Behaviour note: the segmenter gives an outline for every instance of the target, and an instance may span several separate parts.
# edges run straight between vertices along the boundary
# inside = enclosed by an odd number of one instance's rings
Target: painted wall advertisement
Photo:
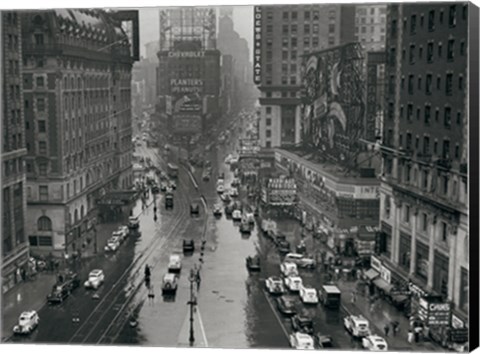
[[[172,99],[170,105],[170,110],[173,116],[173,127],[175,132],[180,133],[197,133],[201,131],[202,125],[202,117],[204,101],[203,96],[203,89],[204,81],[201,79],[195,79],[191,78],[185,79],[179,79],[175,78],[170,80],[170,84],[172,95]]]
[[[255,6],[254,9],[254,58],[253,62],[254,78],[254,83],[258,85],[261,83],[261,63],[262,31],[261,33],[262,27],[262,10],[260,6]]]
[[[357,43],[353,43],[315,53],[305,57],[302,66],[302,83],[304,90],[304,104],[302,108],[301,132],[302,140],[305,144],[319,148],[324,156],[335,162],[348,162],[359,149],[358,140],[362,137],[364,129],[365,100],[362,75],[363,67],[363,56],[361,46]]]

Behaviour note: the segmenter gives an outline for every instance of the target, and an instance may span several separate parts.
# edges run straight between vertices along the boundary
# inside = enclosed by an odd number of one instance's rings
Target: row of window
[[[19,173],[23,173],[24,169],[24,163],[23,158],[13,158],[3,162],[3,176],[6,177],[19,174]]]
[[[424,91],[428,95],[432,95],[434,86],[437,91],[444,91],[447,96],[453,95],[455,86],[460,92],[464,90],[464,75],[459,73],[454,83],[454,77],[452,72],[447,72],[445,75],[445,80],[444,87],[442,87],[442,74],[437,74],[435,85],[434,82],[433,74],[429,73],[425,74],[425,82],[421,74],[416,77],[412,74],[408,74],[408,83],[407,87],[409,95],[414,95],[418,94],[418,91]],[[390,94],[394,94],[395,80],[394,75],[390,76],[389,89]],[[401,81],[401,89],[405,90],[405,76],[402,76]]]
[[[357,5],[356,8],[356,14],[360,16],[367,16],[369,13],[372,17],[373,16],[377,13],[381,15],[386,15],[386,11],[387,11],[386,5],[374,5],[366,7],[361,7]]]
[[[319,12],[318,10],[314,10],[312,11],[303,11],[303,19],[306,20],[319,20]],[[289,20],[296,21],[298,18],[298,11],[283,11],[282,15],[282,19],[285,20]],[[267,20],[273,20],[274,16],[274,12],[268,11],[266,15]],[[335,10],[329,10],[329,17],[335,16]]]
[[[445,106],[443,109],[443,126],[447,129],[451,129],[453,120],[453,114],[451,106]],[[401,119],[406,118],[407,122],[413,122],[413,118],[414,112],[413,104],[408,104],[405,112],[403,104],[400,106],[399,117]],[[428,104],[424,106],[423,121],[425,126],[430,126],[432,121],[432,114],[433,114],[431,106]],[[463,122],[463,118],[462,111],[458,110],[456,113],[455,122],[457,126],[462,126]],[[433,118],[436,124],[440,122],[440,109],[437,107]],[[422,116],[421,107],[416,107],[416,120],[421,122]],[[388,108],[388,114],[390,119],[392,119],[393,103],[389,103]]]

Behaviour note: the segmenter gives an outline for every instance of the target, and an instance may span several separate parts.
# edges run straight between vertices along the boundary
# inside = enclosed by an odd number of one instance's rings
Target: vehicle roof
[[[316,289],[314,288],[308,288],[304,287],[303,290],[303,291],[312,293],[316,293]]]
[[[278,276],[273,276],[269,277],[270,280],[275,281],[280,281],[281,283],[282,279]]]
[[[103,271],[100,269],[96,269],[92,270],[89,274],[90,275],[97,275],[102,273]]]
[[[297,340],[305,340],[312,341],[312,337],[310,335],[303,333],[299,332],[295,332],[294,335],[295,336]]]
[[[371,335],[366,337],[372,340],[372,341],[381,342],[385,342],[385,339],[378,335]]]
[[[360,323],[364,323],[368,324],[369,323],[367,319],[360,315],[361,316],[351,316],[352,321],[358,322]]]
[[[286,261],[288,262],[283,262],[284,267],[291,268],[295,268],[298,266],[295,263],[291,262]]]
[[[336,293],[340,294],[341,292],[338,288],[337,286],[333,285],[323,285],[323,288],[326,292],[331,293]]]
[[[285,256],[287,257],[302,258],[303,258],[303,255],[298,253],[289,253]]]
[[[130,216],[129,219],[130,220],[138,220],[138,217],[134,216]]]
[[[36,311],[32,310],[28,310],[23,312],[20,314],[20,317],[30,317],[36,314]]]
[[[291,278],[289,279],[296,281],[294,280],[298,280],[302,281],[302,278],[300,276],[294,275],[296,276],[290,276],[287,278]]]
[[[181,259],[180,255],[176,254],[171,254],[173,255],[170,255],[169,259],[172,260],[179,260]]]
[[[164,275],[163,280],[166,281],[171,281],[175,280],[176,276],[177,275],[170,273],[168,273]]]

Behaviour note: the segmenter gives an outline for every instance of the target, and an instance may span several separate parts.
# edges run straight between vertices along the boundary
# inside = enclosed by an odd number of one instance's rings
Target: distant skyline
[[[142,56],[145,56],[145,44],[154,40],[158,40],[159,36],[159,11],[160,7],[139,8],[140,32],[140,52]],[[253,6],[246,5],[242,6],[233,6],[234,10],[233,20],[234,22],[234,27],[241,37],[245,38],[248,42],[250,54],[253,46]]]

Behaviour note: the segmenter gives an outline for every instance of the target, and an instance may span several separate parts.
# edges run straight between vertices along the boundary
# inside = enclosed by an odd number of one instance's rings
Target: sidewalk
[[[427,341],[409,344],[407,340],[407,335],[409,328],[409,321],[405,316],[384,300],[377,300],[372,307],[366,295],[357,292],[355,304],[351,302],[351,293],[356,290],[356,281],[346,281],[342,279],[335,283],[342,292],[342,307],[348,313],[354,315],[362,315],[369,320],[372,332],[385,338],[389,346],[389,350],[407,350],[417,352],[427,351],[446,352],[443,348],[432,342]],[[390,324],[393,321],[399,321],[399,330],[395,337],[393,331]],[[390,328],[388,337],[385,337],[384,328],[388,324]]]
[[[208,344],[203,326],[200,315],[198,305],[194,310],[193,318],[194,342],[192,347],[203,348],[207,348]],[[190,337],[190,313],[189,310],[180,331],[177,342],[179,347],[190,347],[189,339]]]
[[[1,325],[1,340],[2,342],[12,335],[12,329],[15,324],[17,324],[19,315],[24,311],[29,310],[34,310],[38,312],[45,304],[45,297],[51,290],[56,280],[55,272],[45,272],[43,273],[38,273],[35,279],[20,284],[13,288],[2,296],[2,314],[0,319]]]

